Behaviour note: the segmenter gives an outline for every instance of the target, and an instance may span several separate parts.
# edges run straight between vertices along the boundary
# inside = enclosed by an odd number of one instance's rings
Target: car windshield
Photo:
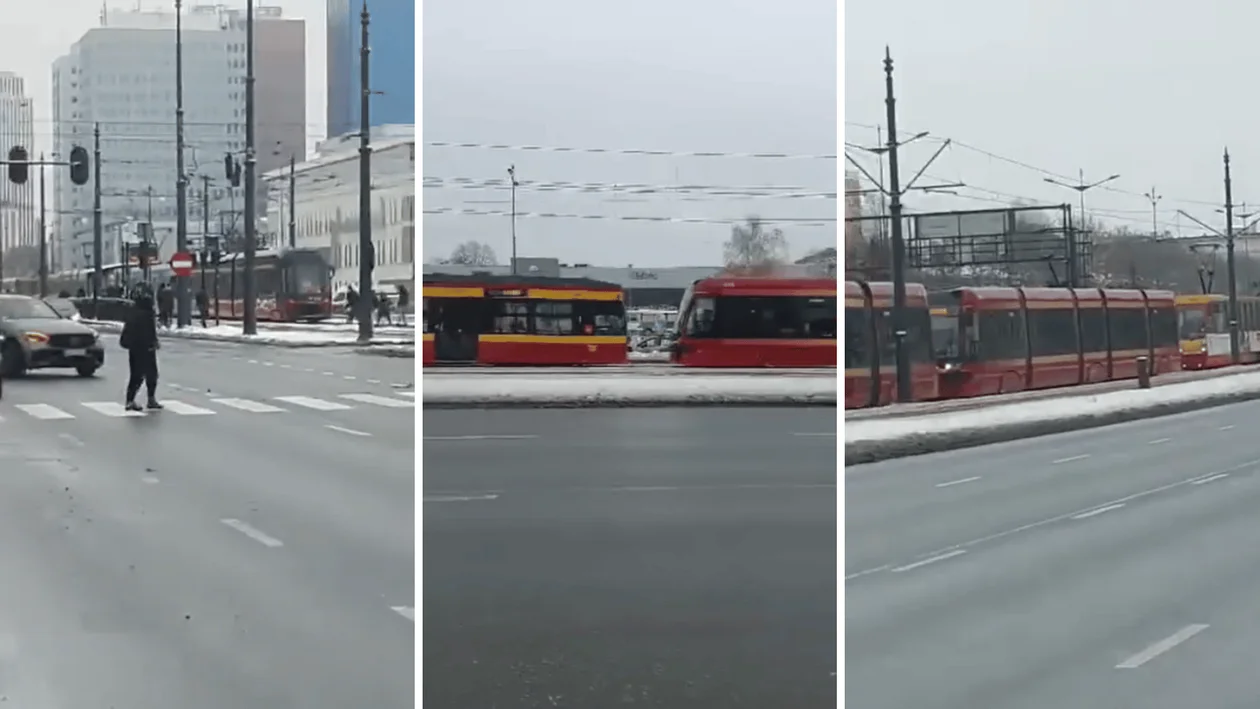
[[[67,319],[72,318],[78,313],[78,309],[71,301],[63,299],[48,299],[43,301],[61,317]]]
[[[30,319],[34,318],[49,319],[60,319],[58,313],[45,302],[31,298],[20,298],[11,297],[7,298],[0,298],[0,318],[17,319]]]

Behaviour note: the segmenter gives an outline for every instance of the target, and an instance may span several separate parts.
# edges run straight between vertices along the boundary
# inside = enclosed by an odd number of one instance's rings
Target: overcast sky
[[[632,4],[566,0],[460,0],[423,4],[423,108],[424,140],[588,148],[836,155],[836,2],[832,0],[641,0]],[[782,225],[795,257],[836,242],[835,199],[753,199],[716,196],[714,190],[770,185],[796,194],[836,192],[836,160],[787,160],[566,154],[425,147],[423,176],[436,185],[423,191],[425,209],[510,210],[508,190],[455,188],[454,180],[506,180],[508,165],[515,164],[518,181],[703,186],[691,195],[518,190],[518,211],[599,216],[697,217],[724,221],[757,214],[767,219],[830,219],[823,227]],[[563,262],[639,266],[718,265],[731,228],[726,224],[693,225],[557,218],[521,218],[517,224],[519,256],[555,256]],[[504,264],[510,255],[510,219],[500,216],[425,215],[424,236],[425,257],[444,256],[464,240],[479,240],[491,246]]]
[[[1047,172],[1075,179],[1081,168],[1088,183],[1119,173],[1121,179],[1087,193],[1087,211],[1107,221],[1149,231],[1152,205],[1141,195],[1153,186],[1165,198],[1158,204],[1160,229],[1202,231],[1174,213],[1181,208],[1219,228],[1224,219],[1213,212],[1223,201],[1221,154],[1227,144],[1234,162],[1234,200],[1260,206],[1260,155],[1255,112],[1250,111],[1252,70],[1260,64],[1260,46],[1255,39],[1260,7],[1223,0],[1183,3],[1124,0],[1061,0],[1057,2],[1012,2],[1008,0],[851,0],[846,3],[845,82],[845,140],[866,144],[876,141],[873,125],[884,123],[882,60],[886,43],[895,58],[900,130],[912,133],[925,130],[998,155],[994,157],[960,146],[950,148],[927,173],[939,181],[965,181],[970,199],[913,195],[907,203],[921,209],[979,209],[1010,201],[1012,195],[1076,204],[1076,192],[1043,182]],[[926,140],[905,150],[903,176],[915,172],[939,144]],[[1019,167],[1001,158],[1022,162],[1033,167]]]
[[[46,0],[42,2],[0,0],[3,11],[4,41],[0,43],[0,71],[14,71],[26,79],[28,92],[34,100],[36,147],[47,147],[52,137],[50,100],[52,63],[61,56],[88,30],[98,26],[102,5],[101,0]],[[307,99],[308,133],[322,136],[325,130],[325,69],[325,0],[275,0],[260,4],[280,5],[288,16],[306,19],[307,37]],[[140,0],[144,9],[174,9],[174,0]],[[185,0],[185,5],[216,4],[244,8],[245,0],[220,0],[216,2]],[[109,7],[132,9],[136,8],[136,0],[108,0]]]

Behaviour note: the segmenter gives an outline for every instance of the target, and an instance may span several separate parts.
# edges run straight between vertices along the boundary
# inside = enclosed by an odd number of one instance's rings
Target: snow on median
[[[313,347],[352,346],[358,344],[357,333],[348,331],[273,329],[260,326],[257,335],[244,335],[240,324],[227,324],[203,328],[199,327],[159,329],[159,338],[172,338],[215,341],[289,347]],[[122,328],[122,323],[98,321],[82,321],[88,325],[103,332],[119,332]],[[373,337],[372,345],[414,345],[414,339]]]
[[[888,442],[903,439],[1013,427],[1043,422],[1102,419],[1111,415],[1148,410],[1157,413],[1189,404],[1233,397],[1244,398],[1250,393],[1260,398],[1260,371],[1244,374],[1200,380],[1144,389],[1134,389],[1091,395],[1063,396],[1058,398],[993,405],[978,409],[944,412],[938,414],[852,421],[845,421],[845,443]]]
[[[484,407],[604,407],[725,405],[836,406],[838,400],[836,375],[811,377],[782,377],[716,376],[684,379],[609,373],[605,377],[558,374],[544,378],[521,376],[478,377],[430,376],[426,372],[423,384],[423,406],[479,408]]]

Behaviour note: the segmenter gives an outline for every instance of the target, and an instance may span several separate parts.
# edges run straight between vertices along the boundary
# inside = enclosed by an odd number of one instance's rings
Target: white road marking
[[[1159,444],[1166,443],[1172,440],[1171,438],[1160,438],[1148,442],[1148,445],[1155,445]]]
[[[418,393],[414,391],[400,391],[395,393],[399,396],[415,399]]]
[[[366,382],[370,384],[381,384],[382,382],[381,380],[375,379],[367,379]]]
[[[818,432],[814,433],[808,432],[796,432],[791,435],[799,437],[835,437],[838,435],[834,432]]]
[[[415,402],[403,400],[371,394],[342,394],[340,398],[363,403],[395,408],[415,408]]]
[[[276,413],[286,411],[284,409],[267,404],[246,399],[234,398],[218,398],[210,400],[216,403],[233,408],[254,413]]]
[[[153,476],[146,476],[141,479],[146,484],[155,485],[160,483],[158,478]]]
[[[427,436],[423,437],[423,441],[469,441],[492,440],[515,440],[536,439],[540,437],[536,435],[519,435],[505,434],[501,435],[493,434],[488,434],[484,435],[467,435],[445,436]]]
[[[292,369],[292,365],[288,364],[283,364],[279,365],[282,369]]]
[[[247,361],[249,362],[247,363],[254,364],[259,364],[259,361],[255,359],[251,359]]]
[[[71,434],[65,432],[58,434],[61,439],[74,446],[79,447],[84,447],[84,442]]]
[[[331,424],[326,424],[325,427],[332,430],[356,436],[365,437],[372,437],[371,433],[360,431]]]
[[[414,623],[415,618],[414,607],[404,606],[392,606],[391,610]]]
[[[1089,458],[1091,454],[1082,454],[1052,461],[1052,464],[1061,464]]]
[[[141,417],[145,415],[143,412],[125,411],[123,405],[115,402],[82,402],[82,406],[93,410],[104,415],[112,417]]]
[[[1222,426],[1217,430],[1229,430],[1234,428],[1236,426],[1231,424],[1232,425],[1226,425]]]
[[[952,486],[964,484],[976,481],[981,479],[981,476],[970,477],[936,484],[935,487],[940,488],[950,487]]]
[[[335,376],[335,372],[329,371],[324,371],[321,373],[325,376]]]
[[[1229,477],[1227,473],[1219,473],[1203,478],[1195,480],[1191,483],[1194,485],[1200,485],[1208,483],[1228,477]]]
[[[908,571],[951,558],[965,554],[967,550],[959,549],[934,556],[906,565],[891,569],[895,573]]]
[[[326,411],[349,410],[354,407],[348,405],[316,398],[303,396],[281,396],[273,398],[279,401],[320,411]]]
[[[226,518],[219,521],[227,526],[264,545],[271,548],[283,547],[283,543],[279,540],[270,536],[246,523],[237,519],[231,518]]]
[[[1085,519],[1124,507],[1126,503],[1119,503],[1098,508],[1072,516],[1072,519],[1077,520]]]
[[[355,376],[347,375],[343,375],[343,379],[349,381],[353,381],[357,378]]]
[[[484,501],[498,499],[499,494],[487,494],[485,495],[478,495],[460,496],[452,495],[424,496],[423,502],[451,502]]]
[[[890,565],[882,565],[884,566],[875,567],[844,576],[846,581],[872,574],[881,572],[889,569]]]
[[[268,362],[263,362],[262,364],[267,367],[271,367],[274,366],[274,362],[266,361]]]
[[[37,419],[46,420],[54,420],[75,419],[73,415],[56,407],[45,404],[17,404],[15,408]]]
[[[1138,668],[1155,658],[1167,652],[1210,627],[1206,624],[1190,624],[1164,639],[1157,642],[1116,665],[1115,669],[1133,669]]]
[[[669,491],[679,491],[681,488],[677,486],[626,486],[620,487],[608,488],[611,492],[646,492]]]
[[[163,403],[166,409],[178,415],[214,415],[218,412],[177,400],[164,400]]]

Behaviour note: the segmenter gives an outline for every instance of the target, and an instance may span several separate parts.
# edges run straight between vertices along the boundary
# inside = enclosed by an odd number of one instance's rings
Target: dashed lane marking
[[[1151,645],[1121,662],[1114,667],[1117,669],[1136,669],[1190,639],[1208,628],[1208,624],[1192,624],[1186,626],[1170,636]]]
[[[1081,520],[1086,519],[1125,507],[1125,503],[1118,503],[1097,508],[1077,514],[1070,518],[1074,520]]]
[[[283,546],[283,542],[265,533],[242,521],[232,518],[226,518],[221,520],[222,523],[261,544],[270,548],[278,548]]]
[[[961,549],[957,549],[952,551],[930,557],[922,560],[891,569],[892,572],[898,573],[912,570],[968,553],[965,550]]]
[[[977,481],[981,479],[981,476],[973,476],[967,478],[959,479],[936,484],[935,487],[940,488],[945,488]]]
[[[1090,454],[1082,454],[1080,455],[1072,456],[1059,459],[1052,461],[1052,464],[1062,464],[1076,461],[1085,459],[1090,457]]]
[[[415,408],[415,402],[387,397],[371,394],[343,394],[339,397],[347,400],[376,405],[395,408]]]
[[[356,430],[332,424],[326,424],[325,428],[350,435],[365,437],[371,437],[371,433]]]

